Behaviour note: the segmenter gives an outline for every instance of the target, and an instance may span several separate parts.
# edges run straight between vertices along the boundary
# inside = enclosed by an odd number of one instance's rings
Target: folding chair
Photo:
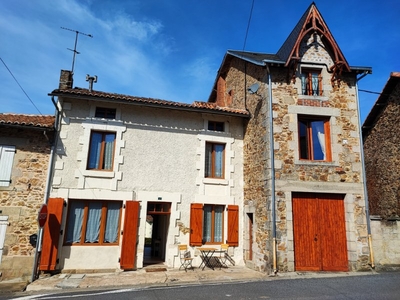
[[[220,270],[223,267],[228,267],[226,263],[228,259],[228,251],[229,245],[227,244],[221,244],[219,253],[220,253],[219,259],[220,265]]]
[[[184,268],[187,273],[187,269],[190,268],[194,271],[194,269],[192,265],[193,257],[192,259],[191,254],[189,250],[188,251],[188,246],[185,244],[180,244],[182,245],[178,245],[180,259],[181,265],[179,269]]]

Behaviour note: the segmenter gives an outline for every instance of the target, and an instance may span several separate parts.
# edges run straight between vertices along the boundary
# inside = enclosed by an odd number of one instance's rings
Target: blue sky
[[[228,49],[272,53],[277,51],[312,1],[307,0],[255,0],[246,42],[245,36],[253,0],[143,0],[139,1],[89,0],[2,0],[0,4],[0,57],[8,67],[31,100],[29,100],[10,74],[4,64],[0,60],[0,113],[54,114],[54,107],[48,93],[57,88],[61,69],[71,69],[73,53],[66,48],[74,49],[75,33],[60,28],[64,27],[93,35],[93,39],[82,34],[78,36],[77,55],[75,65],[74,86],[87,88],[86,74],[98,75],[98,82],[93,85],[96,90],[189,103],[207,100],[223,57]],[[339,0],[331,1],[314,1],[350,65],[372,67],[374,73],[360,80],[359,89],[381,92],[392,71],[400,71],[400,61],[398,54],[400,47],[400,0],[378,0]],[[361,116],[363,121],[379,96],[370,93],[360,92]]]

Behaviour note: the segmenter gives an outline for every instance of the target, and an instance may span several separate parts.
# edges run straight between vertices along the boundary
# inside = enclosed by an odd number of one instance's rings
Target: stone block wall
[[[374,259],[376,270],[400,270],[400,221],[371,220],[372,242],[374,255]]]
[[[38,232],[38,226],[37,215],[40,208],[44,201],[45,190],[50,154],[50,142],[52,137],[48,132],[46,136],[43,130],[36,130],[8,128],[0,128],[0,144],[5,145],[12,145],[16,146],[16,151],[13,162],[13,167],[11,175],[11,184],[7,187],[0,187],[0,216],[7,218],[8,225],[6,230],[4,247],[0,267],[2,274],[1,280],[16,278],[22,278],[25,280],[29,280],[31,276],[34,262],[35,250],[29,242],[29,236]]]
[[[279,271],[294,271],[293,223],[292,221],[291,196],[292,191],[311,192],[340,193],[346,194],[345,202],[346,224],[349,259],[349,269],[358,270],[365,268],[368,262],[368,254],[360,145],[359,127],[354,74],[342,74],[340,81],[331,82],[332,76],[325,67],[321,67],[324,91],[323,97],[302,96],[299,76],[296,81],[288,81],[288,69],[283,67],[270,67],[272,83],[269,87],[267,68],[260,67],[236,58],[232,58],[228,67],[220,72],[224,75],[225,91],[234,91],[231,107],[248,109],[251,116],[245,127],[244,144],[244,194],[245,211],[254,215],[253,234],[253,259],[251,264],[257,269],[272,272],[272,251],[271,162],[269,138],[269,104],[270,98],[268,89],[272,88],[272,100],[274,140],[275,188],[278,265]],[[300,161],[298,153],[298,134],[297,115],[319,114],[322,110],[330,119],[332,162],[315,162],[309,163]],[[319,49],[312,53],[308,53],[304,59],[310,58],[310,63],[321,63],[332,64],[328,54]],[[250,94],[246,88],[257,82],[260,86],[256,93]]]
[[[369,133],[364,139],[364,152],[370,213],[378,216],[384,219],[400,217],[400,167],[400,130],[398,125],[400,122],[400,84],[397,84],[389,98],[387,104],[380,114],[379,118],[374,126]]]

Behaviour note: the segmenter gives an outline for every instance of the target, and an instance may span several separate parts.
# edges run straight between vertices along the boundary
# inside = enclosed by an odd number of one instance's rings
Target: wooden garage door
[[[294,235],[295,269],[298,271],[348,271],[348,265],[346,235],[343,195],[333,194],[299,193],[293,193],[293,225]]]

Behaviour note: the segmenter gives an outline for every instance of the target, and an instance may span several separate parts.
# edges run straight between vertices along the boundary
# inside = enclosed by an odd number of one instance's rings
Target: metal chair
[[[220,247],[219,256],[220,270],[223,267],[227,268],[228,267],[226,262],[227,262],[228,251],[229,245],[227,244],[221,244]]]
[[[194,269],[192,265],[193,257],[192,259],[191,254],[189,250],[188,251],[188,246],[185,244],[182,244],[178,245],[180,259],[181,265],[179,269],[184,268],[187,273],[187,269],[191,268],[194,272]]]
[[[220,254],[219,258],[220,264],[220,268],[225,267],[227,268],[228,267],[227,262],[228,262],[233,266],[235,266],[235,262],[233,258],[230,256],[228,252],[229,244],[221,244],[221,248],[219,252]]]

